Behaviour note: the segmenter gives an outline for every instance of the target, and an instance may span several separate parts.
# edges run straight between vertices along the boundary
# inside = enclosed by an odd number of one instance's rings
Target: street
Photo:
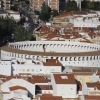
[[[14,5],[14,6],[20,13],[22,15],[25,17],[28,17],[28,21],[25,23],[30,24],[26,27],[26,31],[27,29],[28,33],[33,34],[34,29],[38,26],[40,25],[38,24],[34,24],[36,23],[32,21],[35,20],[35,16],[34,12],[30,12],[25,9],[19,5]]]

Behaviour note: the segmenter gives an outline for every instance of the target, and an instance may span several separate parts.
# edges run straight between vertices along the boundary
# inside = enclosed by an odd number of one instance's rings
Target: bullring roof
[[[34,55],[48,56],[60,56],[62,57],[65,56],[63,57],[70,56],[72,57],[73,56],[77,57],[75,56],[96,56],[100,55],[100,51],[96,51],[84,52],[70,52],[66,53],[56,52],[44,52],[30,51],[22,50],[11,48],[8,46],[4,46],[0,48],[2,49],[1,50],[5,51],[10,52],[21,54]]]

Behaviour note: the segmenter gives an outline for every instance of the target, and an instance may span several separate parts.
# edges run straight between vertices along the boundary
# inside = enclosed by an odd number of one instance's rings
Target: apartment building
[[[59,10],[59,0],[30,0],[30,5],[31,7],[36,9],[40,9],[43,3],[45,2],[47,6],[48,5],[52,10],[54,9]]]
[[[48,4],[52,10],[53,9],[59,10],[59,0],[48,0]]]
[[[10,9],[10,5],[11,1],[9,0],[2,0],[2,8],[5,9]]]

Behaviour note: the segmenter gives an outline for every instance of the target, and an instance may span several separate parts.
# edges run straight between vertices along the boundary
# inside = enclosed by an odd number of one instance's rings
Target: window
[[[25,71],[25,69],[22,70]]]
[[[34,69],[31,70],[34,71]]]
[[[26,70],[29,71],[29,69]]]
[[[96,87],[94,87],[94,90],[96,90]]]
[[[73,88],[70,89],[73,90]]]

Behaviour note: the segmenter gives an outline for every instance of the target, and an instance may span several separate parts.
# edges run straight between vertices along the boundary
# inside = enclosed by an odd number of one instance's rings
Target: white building
[[[3,75],[8,75],[8,76],[12,74],[12,71],[11,60],[1,60],[0,63],[0,74]]]
[[[0,74],[5,75],[9,75],[7,76],[13,75],[17,75],[21,73],[24,73],[22,74],[26,73],[32,75],[37,74],[35,75],[40,74],[50,74],[54,72],[58,72],[58,73],[62,72],[62,66],[60,62],[56,59],[48,59],[48,61],[44,62],[39,61],[35,61],[31,59],[25,59],[21,61],[20,60],[16,60],[12,59],[13,60],[1,60],[0,67]]]
[[[73,23],[74,27],[84,27],[97,28],[100,24],[100,18],[96,16],[94,17],[87,16],[89,17],[87,17],[77,16],[72,19],[74,21],[70,21]]]
[[[20,19],[20,13],[17,11],[9,10],[6,10],[9,14],[11,18],[12,16],[17,23]]]
[[[6,100],[13,98],[14,99],[19,99],[17,100],[21,99],[19,100],[23,99],[26,100],[30,100],[32,99],[28,98],[28,91],[25,87],[19,86],[18,85],[16,86],[9,87],[9,92],[7,93],[8,92],[3,92],[3,99]]]
[[[100,83],[99,82],[95,82],[93,83],[87,83],[82,85],[82,94],[85,95],[93,95],[100,96]]]
[[[17,64],[15,63],[16,64],[12,64],[13,68],[13,74],[15,75],[21,73],[29,73],[34,75],[35,74],[49,74],[53,72],[60,72],[58,73],[62,72],[62,66],[60,62],[58,60],[54,59],[48,59],[48,61],[47,62],[43,62],[43,63],[39,61],[37,62],[36,62],[31,59],[30,60],[28,59],[27,58],[26,62],[19,62],[19,64],[17,60]]]
[[[10,87],[14,87],[15,86],[25,87],[29,92],[28,93],[30,95],[30,97],[32,97],[32,98],[35,97],[35,84],[29,82],[23,79],[20,78],[13,78],[8,80],[9,80],[3,83],[1,86],[1,90],[3,93],[9,93],[10,91],[9,89]],[[15,95],[12,95],[12,93],[9,94],[9,95],[7,95],[6,97],[4,96],[5,98],[8,97],[10,98]],[[26,92],[25,92],[26,93]],[[5,94],[4,95],[5,95]],[[8,99],[7,99],[8,100]]]
[[[53,87],[53,95],[56,96],[62,96],[62,98],[77,98],[77,85],[75,79],[74,80],[74,75],[72,74],[52,74],[51,78],[51,82]]]
[[[36,90],[37,94],[41,94],[39,95],[46,94],[53,94],[53,92],[52,85],[36,85]]]

